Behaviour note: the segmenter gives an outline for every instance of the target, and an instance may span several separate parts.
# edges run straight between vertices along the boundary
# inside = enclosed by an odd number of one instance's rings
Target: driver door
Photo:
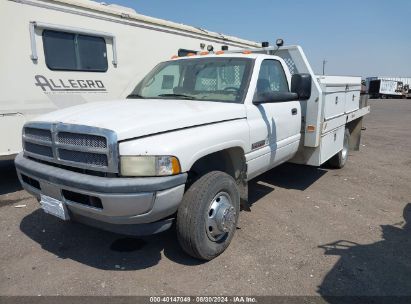
[[[301,108],[299,100],[294,101],[272,102],[257,104],[249,104],[247,108],[247,112],[250,129],[250,135],[251,151],[247,158],[249,166],[249,179],[250,179],[292,158],[297,152],[301,135]],[[290,85],[288,81],[281,62],[273,59],[266,59],[261,62],[256,88],[255,97],[262,93],[273,92],[290,92]]]

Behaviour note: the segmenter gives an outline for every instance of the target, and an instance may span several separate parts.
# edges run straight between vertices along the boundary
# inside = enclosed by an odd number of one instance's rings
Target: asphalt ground
[[[348,164],[340,170],[285,164],[268,172],[250,183],[249,189],[251,212],[242,211],[236,234],[228,250],[215,260],[205,263],[190,258],[180,249],[173,229],[155,236],[132,239],[73,223],[65,223],[43,212],[34,198],[20,188],[12,162],[0,162],[0,295],[281,295],[411,295],[411,100],[371,101],[371,114],[365,118],[361,152],[350,152]]]

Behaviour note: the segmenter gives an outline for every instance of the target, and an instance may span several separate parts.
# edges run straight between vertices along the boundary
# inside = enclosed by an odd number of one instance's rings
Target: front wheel
[[[193,257],[204,260],[210,260],[221,254],[229,245],[234,235],[236,229],[240,208],[240,197],[238,188],[234,179],[229,175],[223,172],[218,171],[214,171],[204,175],[193,184],[186,192],[177,213],[176,229],[179,242],[184,251]]]
[[[349,143],[350,133],[348,129],[345,129],[343,145],[343,149],[329,160],[329,165],[334,168],[339,169],[343,168],[345,165],[348,159],[349,149]]]

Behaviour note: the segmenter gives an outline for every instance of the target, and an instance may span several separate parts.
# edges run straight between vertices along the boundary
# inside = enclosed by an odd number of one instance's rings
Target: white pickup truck
[[[70,219],[115,232],[136,235],[156,233],[168,229],[175,220],[178,240],[185,251],[196,258],[210,260],[222,253],[228,246],[234,235],[240,210],[240,202],[247,201],[247,181],[286,161],[317,166],[327,162],[340,169],[346,163],[349,149],[358,149],[362,125],[362,117],[369,112],[369,107],[360,97],[361,79],[357,77],[315,76],[301,48],[297,46],[285,46],[233,52],[198,53],[160,63],[143,79],[126,100],[77,106],[47,114],[27,123],[23,130],[23,152],[17,156],[15,162],[19,178],[24,188],[36,197],[45,211],[66,220]]]

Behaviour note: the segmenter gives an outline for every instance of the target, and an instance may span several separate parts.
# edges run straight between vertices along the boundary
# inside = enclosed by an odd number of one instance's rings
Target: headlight
[[[181,173],[181,169],[180,164],[177,158],[173,156],[121,156],[120,160],[121,172],[121,176],[164,176],[173,175]]]

